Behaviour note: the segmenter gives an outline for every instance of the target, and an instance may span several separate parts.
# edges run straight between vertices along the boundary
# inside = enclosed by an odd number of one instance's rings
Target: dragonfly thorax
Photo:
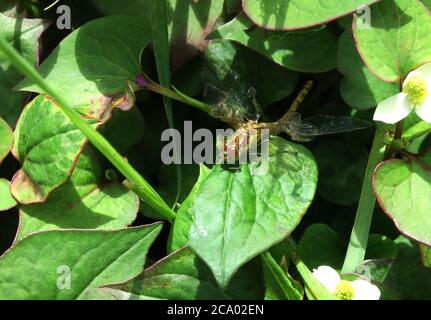
[[[256,121],[248,121],[243,123],[231,136],[225,138],[222,148],[223,154],[225,159],[237,160],[246,158],[250,152],[257,153],[257,148],[260,144],[264,135],[262,130],[266,129],[266,124],[260,123]]]

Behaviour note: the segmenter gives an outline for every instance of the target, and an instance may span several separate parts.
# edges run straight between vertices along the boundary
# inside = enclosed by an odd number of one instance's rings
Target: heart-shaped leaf
[[[263,295],[263,289],[259,281],[250,281],[250,277],[256,278],[256,274],[260,274],[259,265],[254,261],[245,266],[233,279],[227,290],[221,290],[218,286],[207,266],[187,247],[173,253],[144,271],[140,276],[126,283],[117,285],[110,286],[101,290],[108,292],[118,299],[122,300],[145,299],[201,300],[216,299],[228,300],[239,299],[262,299]]]
[[[12,130],[9,126],[6,121],[1,118],[0,119],[0,138],[1,136],[0,145],[0,165],[4,159],[9,153],[12,149],[13,143],[13,134]]]
[[[353,108],[361,110],[373,108],[380,102],[393,95],[399,93],[399,83],[390,83],[383,81],[375,76],[365,65],[356,48],[351,30],[346,30],[341,36],[339,40],[338,51],[338,70],[345,76],[340,86],[341,93],[346,103]]]
[[[161,223],[145,226],[115,231],[99,231],[65,230],[43,232],[31,235],[18,243],[0,258],[0,299],[36,299],[40,300],[51,299],[68,300],[84,298],[99,286],[126,281],[138,275],[143,269],[147,253],[149,248],[161,230]]]
[[[20,240],[32,232],[57,229],[100,229],[107,230],[125,228],[135,220],[139,205],[139,198],[120,183],[112,183],[105,181],[102,169],[94,152],[88,145],[79,158],[75,169],[69,181],[52,192],[51,196],[45,203],[22,206],[20,212],[20,225],[16,239]]]
[[[312,30],[293,32],[283,32],[269,31],[256,27],[253,23],[244,13],[240,13],[236,18],[220,27],[210,35],[210,39],[224,39],[237,42],[256,51],[277,63],[289,69],[304,72],[324,72],[336,68],[337,35],[327,28],[316,30]]]
[[[299,223],[314,198],[317,181],[317,166],[311,153],[304,147],[284,140],[280,138],[273,137],[279,146],[271,145],[271,155],[267,164],[267,173],[254,175],[253,165],[242,165],[239,170],[234,172],[224,169],[220,166],[215,166],[202,181],[194,193],[194,200],[188,211],[192,218],[189,241],[191,247],[209,266],[213,272],[217,281],[222,287],[226,287],[234,274],[242,265],[254,257],[287,237]]]
[[[402,79],[411,71],[415,69],[424,63],[431,60],[431,46],[428,45],[431,41],[431,17],[430,13],[419,0],[385,0],[372,7],[370,21],[370,25],[366,28],[361,18],[355,17],[354,29],[354,33],[358,49],[364,61],[369,69],[377,76],[386,81],[398,81]]]
[[[0,178],[0,211],[6,211],[16,206],[16,204],[17,204],[15,200],[12,196],[10,190],[10,183],[7,179]]]
[[[22,167],[16,174],[12,182],[12,193],[19,203],[26,204],[44,202],[53,190],[64,183],[70,176],[83,147],[86,142],[86,138],[52,101],[46,97],[41,95],[36,98],[26,106],[21,116],[14,134],[15,140],[13,151],[14,156],[22,162]]]
[[[169,36],[171,48],[171,59],[172,69],[175,70],[181,66],[189,59],[204,51],[208,43],[206,36],[212,31],[217,20],[223,12],[224,1],[216,0],[209,0],[197,2],[186,0],[167,0],[168,10],[167,15]],[[145,21],[151,21],[150,9],[150,0],[122,0],[121,3],[116,0],[94,0],[95,4],[105,13],[111,15],[122,14],[135,15],[134,19]]]
[[[43,21],[39,19],[25,19],[21,18],[18,20],[0,13],[0,35],[4,36],[23,56],[27,60],[32,64],[36,66],[39,39],[45,28]],[[10,63],[2,58],[0,53],[0,97],[2,97],[2,105],[0,109],[0,117],[2,117],[13,127],[21,111],[25,95],[23,92],[13,92],[13,89],[23,78],[19,72],[12,67]]]
[[[132,90],[137,88],[129,87],[128,80],[134,81],[136,77],[141,70],[140,55],[142,51],[151,39],[151,32],[148,20],[135,18],[128,16],[112,16],[91,21],[79,28],[66,37],[41,66],[39,71],[48,83],[61,92],[69,104],[84,115],[98,119],[108,118],[113,107],[119,107],[126,109],[134,104]],[[42,93],[39,87],[27,80],[20,84],[18,89]]]
[[[421,163],[413,161],[407,161],[396,159],[384,162],[378,166],[374,174],[374,190],[380,205],[385,212],[394,222],[397,228],[404,234],[431,247],[431,235],[429,231],[431,228],[431,217],[429,213],[431,212],[431,174],[430,170],[431,160],[431,153],[420,159]]]
[[[243,0],[243,9],[253,22],[261,27],[274,30],[288,30],[301,29],[327,23],[340,17],[356,11],[359,8],[365,5],[370,5],[381,0],[351,0],[342,2],[338,0],[327,0],[323,1],[317,0],[273,0],[269,1],[265,0]]]

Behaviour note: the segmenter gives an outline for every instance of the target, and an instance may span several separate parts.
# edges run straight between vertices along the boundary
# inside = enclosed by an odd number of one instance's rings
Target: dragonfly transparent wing
[[[282,121],[280,124],[280,130],[288,134],[293,140],[298,141],[305,142],[313,140],[314,137],[318,135],[319,131],[318,127],[317,127],[310,123],[304,122],[301,118],[301,114],[294,112],[290,112],[284,116]]]
[[[235,97],[211,84],[206,84],[204,88],[204,95],[206,103],[213,107],[211,110],[210,115],[220,120],[230,123],[240,122],[244,122],[247,118],[246,116],[237,103]]]
[[[341,133],[365,129],[370,127],[372,125],[367,121],[356,118],[344,116],[318,115],[302,120],[300,113],[289,113],[284,117],[283,121],[280,125],[281,127],[281,131],[283,131],[291,136],[292,140],[305,142],[313,140],[313,138],[317,136]]]
[[[373,125],[371,123],[365,120],[357,118],[345,116],[318,115],[317,115],[312,117],[311,117],[304,120],[304,123],[317,127],[318,129],[317,135],[325,135],[341,133],[353,131],[366,129],[371,127]]]
[[[214,116],[225,121],[232,122],[232,116],[238,120],[244,120],[257,119],[261,113],[261,109],[256,100],[256,90],[252,87],[246,87],[236,72],[232,71],[228,71],[222,81],[220,80],[213,80],[217,84],[212,84],[208,83],[205,85],[204,98],[207,103],[214,106]]]

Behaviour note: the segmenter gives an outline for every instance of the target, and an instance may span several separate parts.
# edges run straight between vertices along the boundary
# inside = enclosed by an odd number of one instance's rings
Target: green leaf
[[[187,247],[175,252],[146,269],[140,276],[128,282],[101,289],[110,293],[118,299],[122,300],[137,299],[135,300],[150,299],[191,300],[214,300],[219,299],[223,300],[244,299],[261,299],[263,296],[263,289],[256,276],[260,273],[257,263],[252,262],[246,266],[235,276],[230,285],[226,290],[220,290],[208,267]],[[253,277],[254,281],[250,281]]]
[[[264,275],[266,291],[265,294],[265,300],[303,300],[304,290],[299,283],[295,280],[286,272],[280,267],[269,252],[265,252],[261,257]]]
[[[282,243],[285,245],[287,254],[292,261],[299,273],[303,279],[305,284],[305,288],[308,298],[314,300],[337,300],[337,297],[328,291],[317,279],[312,273],[304,262],[298,254],[297,246],[291,237],[289,237]]]
[[[307,30],[295,32],[281,32],[269,31],[255,27],[252,21],[241,12],[236,18],[220,27],[210,35],[210,39],[224,39],[237,42],[254,50],[280,65],[292,70],[303,72],[324,72],[335,68],[336,64],[337,38],[336,34],[327,28],[315,30]]]
[[[1,136],[0,145],[0,165],[2,162],[12,149],[13,145],[13,134],[12,130],[7,123],[7,122],[0,118],[0,138]]]
[[[313,224],[307,228],[300,240],[298,247],[299,253],[309,268],[314,269],[324,265],[331,266],[339,271],[341,270],[345,254],[347,248],[343,243],[338,234],[332,228],[325,224]],[[385,236],[377,234],[370,234],[369,237],[366,250],[366,259],[388,259],[395,258],[397,254],[397,248],[393,240]]]
[[[158,175],[158,182],[156,190],[170,207],[174,207],[179,206],[180,203],[185,200],[188,195],[193,188],[198,178],[199,172],[199,166],[195,164],[188,165],[184,164],[180,166],[182,177],[182,184],[181,193],[177,199],[177,191],[178,189],[176,184],[171,182],[176,180],[177,169],[175,165],[161,165]],[[141,211],[144,216],[154,220],[158,220],[165,219],[153,209],[145,203],[141,203]],[[184,244],[176,248],[178,249],[186,245]]]
[[[28,61],[33,65],[36,65],[39,38],[46,27],[41,19],[34,19],[12,18],[0,13],[0,35],[4,36],[24,57]],[[0,95],[2,98],[2,106],[0,109],[0,117],[3,117],[10,125],[14,125],[21,111],[25,96],[23,92],[12,92],[13,88],[17,85],[22,78],[21,74],[11,67],[10,63],[3,58],[0,53]]]
[[[17,236],[18,241],[32,232],[57,229],[99,229],[108,230],[124,228],[131,224],[136,218],[139,207],[139,198],[120,183],[110,183],[104,179],[103,171],[94,152],[91,148],[87,147],[79,158],[75,169],[69,181],[55,190],[45,203],[22,206],[20,212],[20,226]]]
[[[308,227],[298,243],[298,252],[304,262],[311,270],[323,265],[327,265],[339,270],[341,269],[346,249],[345,247],[334,230],[325,224],[314,224]]]
[[[411,112],[404,120],[403,125],[403,130],[402,139],[409,141],[413,140],[431,131],[431,124],[424,121],[420,118],[419,118],[415,112]]]
[[[431,153],[426,156],[422,158],[423,164],[412,161],[407,161],[396,159],[384,162],[378,166],[374,174],[374,190],[380,205],[385,212],[394,222],[399,231],[412,238],[431,247],[431,235],[429,231],[431,227],[431,218],[429,214],[431,210],[431,172],[423,166],[431,166]]]
[[[6,211],[16,206],[16,204],[17,204],[15,200],[12,196],[10,190],[10,183],[7,179],[0,178],[0,212],[2,211]]]
[[[104,13],[109,15],[130,14],[140,15],[144,18],[150,19],[150,12],[149,10],[150,4],[149,0],[124,0],[120,2],[113,0],[94,0],[95,5]]]
[[[369,69],[377,76],[386,81],[399,81],[405,77],[409,72],[415,69],[424,63],[431,60],[431,48],[429,44],[431,41],[431,18],[430,14],[419,0],[387,0],[374,5],[371,11],[370,28],[362,27],[363,23],[362,19],[355,16],[354,31],[358,49],[364,61]]]
[[[224,1],[216,0],[210,0],[195,2],[187,0],[168,0],[167,20],[168,22],[169,40],[171,49],[171,62],[174,70],[183,65],[186,61],[204,51],[207,44],[206,35],[212,31],[217,20],[222,13]],[[95,4],[105,13],[110,15],[123,14],[138,15],[138,20],[145,21],[150,21],[150,12],[151,0],[122,0],[121,3],[116,0],[94,0]]]
[[[321,197],[327,200],[340,205],[349,205],[358,201],[361,191],[362,182],[367,163],[366,157],[353,149],[349,149],[350,144],[338,141],[329,141],[322,142],[313,152],[319,167],[320,175],[318,192]]]
[[[424,5],[425,5],[428,10],[431,10],[431,0],[421,0]]]
[[[370,5],[380,0],[352,0],[341,2],[337,0],[326,0],[323,2],[319,0],[273,0],[269,1],[265,0],[243,0],[243,8],[245,12],[255,24],[266,29],[279,30],[290,30],[301,29],[327,23],[338,18],[356,11],[360,7],[364,5]]]
[[[144,135],[145,127],[145,121],[141,113],[138,108],[134,107],[126,112],[118,109],[113,111],[111,120],[100,127],[99,131],[112,145],[119,153],[124,154],[132,147],[142,140]]]
[[[39,71],[48,84],[60,91],[71,107],[83,114],[98,119],[108,118],[113,107],[118,107],[126,109],[134,105],[133,96],[130,90],[136,87],[129,88],[127,81],[134,81],[136,77],[141,71],[140,54],[151,39],[151,30],[148,20],[135,19],[128,16],[112,16],[91,21],[73,32],[61,42],[40,67]],[[27,80],[20,84],[18,89],[42,93],[40,87]]]
[[[44,202],[53,190],[64,183],[70,177],[84,145],[87,141],[82,133],[49,98],[40,95],[25,107],[15,130],[15,142],[13,150],[13,155],[23,163],[22,167],[15,176],[12,182],[12,193],[19,203],[26,204]]]
[[[203,63],[201,57],[194,59],[186,64],[181,68],[174,73],[172,77],[172,85],[181,92],[185,94],[190,97],[195,97],[201,95],[202,91],[203,84],[202,77]]]
[[[347,16],[342,17],[338,19],[337,20],[337,24],[343,28],[344,29],[350,29],[350,31],[352,27],[353,15],[349,15]]]
[[[429,294],[431,290],[431,269],[424,267],[420,264],[419,251],[417,244],[403,237],[399,237],[395,241],[397,245],[399,253],[396,259],[388,260],[368,260],[357,267],[357,272],[365,275],[370,279],[377,284],[382,292],[382,299],[411,300],[416,300],[429,299]]]
[[[338,46],[338,70],[345,76],[340,86],[340,90],[344,100],[348,105],[355,109],[361,110],[373,108],[380,102],[393,95],[399,93],[399,84],[385,82],[376,77],[365,65],[357,51],[351,30],[347,30],[341,35]]]
[[[397,257],[398,250],[397,246],[394,241],[386,236],[378,234],[370,234],[367,245],[367,249],[365,259],[388,259]]]
[[[23,1],[21,0],[11,1],[13,0],[5,0],[0,3],[0,12],[4,14],[5,15],[13,17],[18,15],[16,14],[19,8],[19,6],[21,6]]]
[[[242,0],[226,0],[226,9],[227,13],[231,14],[232,13],[236,13],[240,11],[241,11],[242,7]]]
[[[225,170],[220,166],[215,166],[200,184],[195,193],[194,201],[189,210],[193,223],[190,230],[189,242],[190,246],[210,267],[220,285],[225,288],[234,274],[243,264],[287,237],[299,223],[314,198],[317,180],[317,169],[316,164],[311,153],[302,146],[274,137],[277,142],[281,147],[272,146],[267,173],[253,175],[253,165],[242,165],[238,171]]]
[[[40,10],[37,5],[38,4],[27,0],[3,0],[0,4],[0,12],[8,16],[13,17],[18,17],[30,15],[35,16],[39,15]]]
[[[421,262],[424,267],[431,268],[431,248],[427,246],[420,244],[419,245],[421,260]]]
[[[175,214],[142,176],[130,165],[106,139],[82,118],[80,116],[77,111],[70,107],[66,99],[55,89],[47,83],[34,67],[33,67],[0,35],[0,47],[3,53],[13,65],[31,80],[40,88],[49,94],[57,103],[60,109],[67,117],[104,156],[130,181],[129,185],[137,194],[140,198],[155,208],[170,221],[173,221]],[[128,100],[123,98],[122,108],[131,107]],[[126,93],[126,97],[131,97],[130,84]]]
[[[298,80],[298,74],[283,68],[259,54],[240,45],[226,40],[216,40],[211,41],[205,53],[205,62],[210,74],[208,76],[216,79],[213,81],[207,81],[218,87],[218,82],[227,88],[235,88],[235,84],[230,83],[228,75],[232,71],[238,74],[242,85],[247,89],[253,87],[257,93],[256,97],[259,104],[266,106],[276,102],[290,95],[296,87]]]
[[[199,169],[199,176],[197,180],[186,199],[182,203],[179,209],[175,220],[172,226],[168,246],[168,251],[171,252],[178,250],[183,247],[188,245],[189,234],[191,226],[193,222],[192,217],[189,210],[191,209],[195,201],[196,196],[201,184],[205,179],[210,172],[210,170],[204,165],[200,165]]]
[[[431,137],[430,132],[428,132],[412,140],[408,145],[405,150],[409,152],[414,153],[426,152],[428,147],[430,146],[430,139]]]
[[[143,269],[146,255],[150,246],[161,230],[161,223],[146,226],[115,231],[99,231],[65,230],[43,232],[31,235],[18,243],[0,258],[0,299],[9,299],[68,300],[85,298],[93,289],[106,284],[124,282],[138,275]],[[70,289],[66,289],[62,285],[67,286],[67,275],[70,275]]]

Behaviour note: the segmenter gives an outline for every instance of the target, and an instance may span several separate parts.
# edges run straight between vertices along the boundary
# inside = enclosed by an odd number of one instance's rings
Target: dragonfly
[[[222,148],[223,154],[234,158],[240,158],[242,147],[248,143],[257,144],[262,143],[262,138],[261,133],[263,129],[268,129],[270,136],[277,136],[283,133],[287,134],[293,141],[304,142],[312,141],[315,137],[365,129],[371,126],[370,122],[357,118],[345,116],[317,115],[303,120],[301,114],[297,111],[313,87],[313,81],[308,81],[298,95],[292,104],[282,117],[273,122],[260,122],[262,111],[256,99],[256,90],[253,88],[247,88],[240,82],[238,74],[230,72],[227,77],[231,87],[225,88],[220,83],[218,87],[208,83],[205,87],[204,97],[207,97],[208,103],[212,107],[209,114],[213,117],[225,122],[235,129],[234,134],[224,141]]]
[[[256,90],[252,87],[246,87],[240,79],[238,74],[232,70],[227,72],[224,80],[229,84],[229,88],[220,81],[216,81],[217,85],[207,83],[205,86],[204,95],[206,102],[199,101],[184,94],[174,87],[174,91],[161,86],[152,80],[144,73],[137,77],[136,81],[138,85],[152,91],[193,106],[228,124],[235,130],[221,145],[222,156],[237,159],[242,158],[243,151],[248,151],[249,147],[268,143],[269,138],[285,133],[294,141],[305,142],[311,141],[317,136],[347,132],[365,129],[371,126],[370,122],[353,117],[324,115],[318,115],[303,120],[301,114],[296,112],[313,87],[313,81],[307,82],[285,114],[275,122],[266,122],[260,121],[262,110],[256,100]],[[261,132],[268,132],[269,137],[263,136]],[[271,140],[271,145],[276,144]],[[279,150],[284,149],[277,146]]]

